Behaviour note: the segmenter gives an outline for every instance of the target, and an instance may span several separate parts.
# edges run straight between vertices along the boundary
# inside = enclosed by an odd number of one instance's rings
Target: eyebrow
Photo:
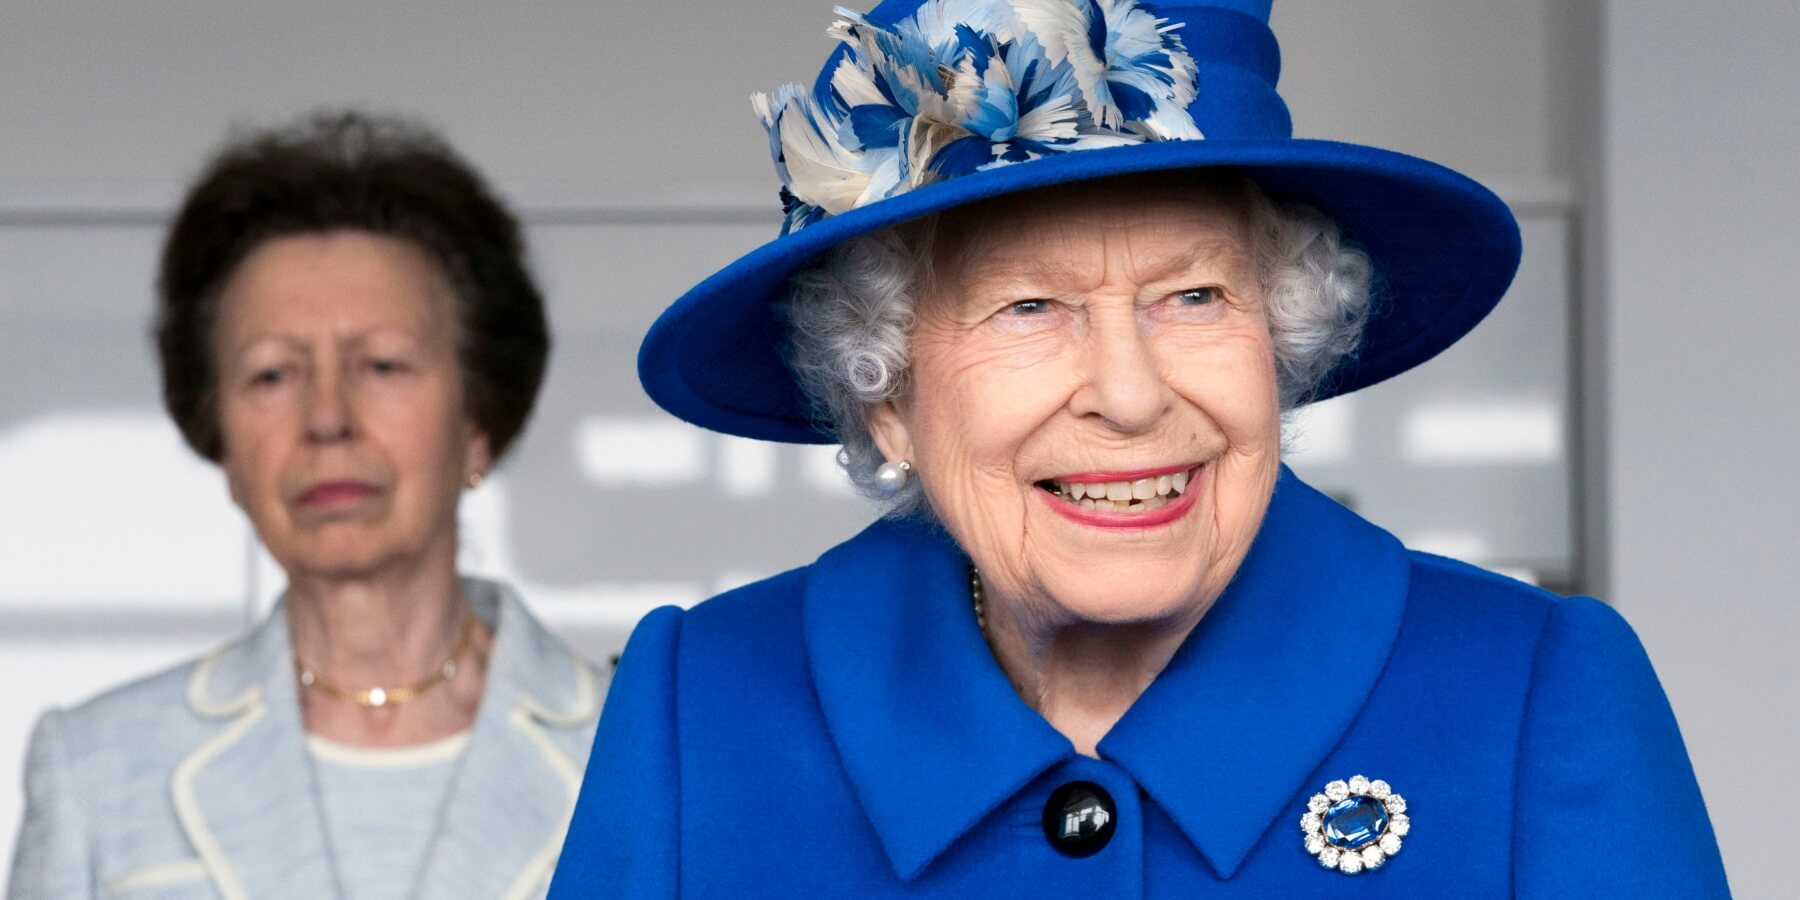
[[[263,343],[272,342],[291,349],[303,350],[312,346],[310,341],[287,332],[271,331],[252,336],[238,343],[230,350],[233,354],[240,355]],[[408,340],[420,344],[419,336],[398,328],[383,325],[364,329],[342,336],[340,343],[356,346],[366,345],[371,339],[389,333],[400,334]]]

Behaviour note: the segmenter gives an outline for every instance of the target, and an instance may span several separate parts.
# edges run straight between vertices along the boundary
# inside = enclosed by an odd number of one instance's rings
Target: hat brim
[[[1517,222],[1504,202],[1477,182],[1443,166],[1393,151],[1328,141],[1284,139],[1170,141],[1071,153],[983,171],[922,187],[821,221],[759,247],[703,281],[664,311],[647,334],[638,357],[639,378],[650,397],[675,416],[709,429],[751,438],[796,443],[834,443],[837,439],[811,417],[807,401],[782,358],[788,337],[775,309],[789,279],[842,241],[954,207],[1015,192],[1124,174],[1210,167],[1237,167],[1274,198],[1309,203],[1337,222],[1371,257],[1378,277],[1375,301],[1359,352],[1335,371],[1316,399],[1366,388],[1431,359],[1472,329],[1496,305],[1516,273],[1521,251]]]

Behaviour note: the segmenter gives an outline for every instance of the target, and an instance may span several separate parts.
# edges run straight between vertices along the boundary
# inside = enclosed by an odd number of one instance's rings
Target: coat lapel
[[[1399,632],[1409,587],[1410,561],[1398,540],[1305,484],[1285,469],[1254,545],[1227,589],[1156,680],[1099,744],[1100,755],[1127,769],[1222,878],[1231,878],[1271,825],[1290,813],[1295,824],[1305,809],[1295,799],[1325,786],[1308,782],[1358,714],[1381,674]]]
[[[1075,756],[1073,745],[1020,700],[984,642],[971,607],[966,557],[945,532],[928,526],[883,520],[821,557],[810,569],[804,600],[804,635],[822,711],[848,776],[900,879],[916,879],[946,848],[1041,773]]]
[[[571,731],[581,735],[591,729],[602,702],[600,684],[592,669],[534,621],[515,596],[491,583],[467,579],[464,588],[480,614],[494,627],[495,639],[482,705],[416,894],[420,897],[535,897],[543,894],[556,862],[579,789],[583,763],[568,751]]]
[[[178,820],[220,894],[227,899],[338,896],[327,853],[323,825],[305,752],[285,618],[279,605],[261,627],[198,664],[188,684],[188,704],[198,716],[219,723],[219,730],[176,765],[170,791]]]
[[[1316,769],[1350,725],[1379,677],[1398,632],[1408,590],[1409,560],[1398,541],[1306,485],[1285,468],[1252,549],[1232,582],[1165,669],[1099,744],[1099,757],[1128,771],[1223,879],[1231,877],[1271,824],[1288,811],[1297,823],[1303,809],[1291,805]],[[901,879],[913,879],[961,835],[1044,771],[1074,757],[1073,746],[1016,695],[985,644],[971,614],[965,555],[940,530],[884,520],[826,554],[810,569],[804,607],[806,644],[822,711],[854,789]]]

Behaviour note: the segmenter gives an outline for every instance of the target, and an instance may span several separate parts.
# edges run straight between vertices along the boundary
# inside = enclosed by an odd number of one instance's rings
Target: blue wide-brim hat
[[[667,411],[693,424],[744,437],[801,443],[838,441],[818,419],[783,358],[789,339],[777,309],[790,278],[841,242],[946,209],[1014,192],[1133,173],[1229,167],[1248,176],[1273,198],[1310,204],[1335,221],[1374,261],[1378,287],[1360,349],[1329,376],[1315,400],[1373,385],[1429,360],[1471,330],[1499,302],[1521,259],[1518,226],[1506,204],[1474,180],[1429,161],[1373,147],[1292,137],[1291,119],[1276,89],[1280,50],[1268,23],[1268,0],[916,0],[887,0],[866,16],[839,9],[838,46],[811,92],[791,88],[757,102],[770,133],[788,216],[783,234],[706,279],[664,311],[639,349],[639,376],[648,394]],[[1083,32],[1053,27],[1065,18],[1086,26]],[[944,98],[962,104],[946,114]]]

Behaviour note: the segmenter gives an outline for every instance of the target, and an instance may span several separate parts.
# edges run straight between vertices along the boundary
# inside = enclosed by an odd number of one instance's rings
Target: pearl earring
[[[485,479],[484,474],[478,471],[470,473],[467,479],[467,485],[471,489],[479,487]]]
[[[884,462],[876,471],[876,486],[882,493],[889,494],[895,493],[905,486],[912,468],[910,461],[904,460]]]

